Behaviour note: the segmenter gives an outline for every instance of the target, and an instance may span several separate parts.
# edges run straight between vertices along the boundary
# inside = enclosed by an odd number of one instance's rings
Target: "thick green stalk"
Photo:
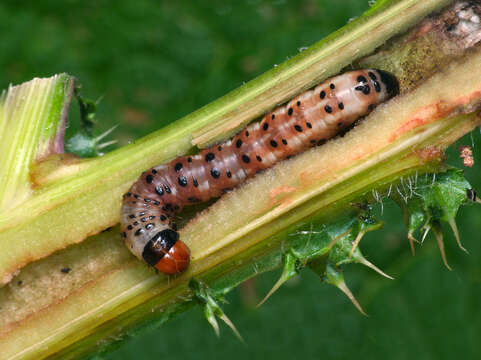
[[[0,209],[4,213],[26,200],[31,195],[30,172],[35,162],[50,155],[63,152],[63,135],[65,131],[66,120],[74,85],[73,79],[64,73],[47,79],[35,79],[19,86],[12,86],[1,95],[0,102],[0,176],[2,180],[0,186]]]
[[[119,209],[122,195],[143,170],[192,150],[195,145],[203,145],[219,138],[218,128],[225,137],[275,104],[280,103],[341,69],[356,59],[371,52],[393,36],[404,31],[419,19],[450,2],[446,0],[393,0],[380,2],[363,16],[290,60],[229,94],[159,131],[130,145],[99,158],[86,161],[82,164],[68,165],[62,173],[69,173],[69,169],[75,168],[69,175],[58,178],[36,190],[35,194],[27,202],[7,212],[0,213],[0,245],[9,256],[0,257],[0,279],[8,280],[11,274],[32,260],[46,256],[52,252],[83,240],[87,236],[113,225],[119,221]],[[45,233],[44,237],[37,237],[38,232]]]

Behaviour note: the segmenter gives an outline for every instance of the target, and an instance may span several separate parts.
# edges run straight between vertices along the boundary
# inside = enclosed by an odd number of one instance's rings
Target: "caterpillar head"
[[[178,274],[186,270],[190,262],[190,253],[189,249],[184,242],[181,241],[177,232],[171,229],[164,229],[156,234],[145,246],[142,255],[143,259],[150,265],[154,267],[158,270],[166,274],[173,275]]]

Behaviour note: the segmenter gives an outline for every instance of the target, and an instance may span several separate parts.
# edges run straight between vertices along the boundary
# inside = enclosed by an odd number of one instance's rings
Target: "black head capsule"
[[[377,70],[378,74],[379,73],[381,82],[384,83],[387,92],[390,98],[396,96],[399,92],[399,85],[398,81],[395,76],[385,71],[381,70]]]
[[[190,252],[187,246],[179,238],[179,234],[173,230],[168,228],[159,232],[148,241],[145,246],[142,255],[143,259],[150,265],[156,268],[160,271],[166,274],[173,275],[181,273],[188,267],[190,260]]]

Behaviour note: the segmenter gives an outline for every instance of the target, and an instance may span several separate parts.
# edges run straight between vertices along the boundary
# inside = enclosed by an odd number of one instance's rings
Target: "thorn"
[[[97,143],[104,138],[114,131],[119,125],[120,124],[116,124],[102,134],[95,138],[95,142],[97,142]]]
[[[423,234],[421,241],[421,244],[423,244],[425,239],[431,228],[431,226],[428,226]]]
[[[389,279],[394,280],[394,278],[389,275],[385,273],[372,263],[367,260],[368,259],[362,258],[358,262],[372,269],[381,275]]]
[[[328,265],[326,268],[326,277],[324,281],[330,284],[335,286],[343,292],[350,300],[353,304],[364,316],[368,316],[364,311],[347,286],[344,280],[344,278],[341,272]]]
[[[297,274],[296,265],[297,260],[298,260],[296,256],[290,252],[287,252],[285,256],[283,272],[278,280],[264,298],[256,307],[258,308],[266,302],[270,296],[276,292],[280,287],[282,285],[288,280]]]
[[[408,232],[408,239],[410,244],[412,256],[415,256],[415,251],[414,242],[419,242],[418,240],[414,238],[411,232]]]
[[[117,140],[113,140],[106,142],[98,145],[97,148],[99,150],[103,149],[104,148],[117,143],[119,141]]]
[[[444,245],[443,237],[442,232],[433,228],[433,231],[436,237],[439,248],[441,253],[442,259],[446,267],[451,271],[452,271],[452,269],[447,262]]]
[[[286,279],[281,275],[281,276],[278,280],[266,295],[256,306],[256,308],[258,308],[264,304],[271,296],[272,295],[279,289],[281,285],[285,283]]]
[[[343,281],[336,284],[334,285],[337,287],[346,295],[357,309],[362,314],[367,317],[368,316],[364,311],[357,300],[356,299],[344,281]]]
[[[99,105],[102,100],[103,100],[104,96],[105,95],[100,95],[99,97],[95,102],[96,105]]]
[[[352,227],[349,229],[333,238],[328,245],[328,248],[331,249],[340,239],[349,234],[350,234],[353,229]]]
[[[229,326],[236,336],[244,345],[246,344],[244,340],[235,326],[231,321],[225,314],[226,313],[222,313],[219,317],[222,321]]]
[[[219,326],[215,317],[214,311],[212,309],[208,304],[205,304],[204,309],[204,314],[209,323],[213,328],[218,338],[219,336],[220,338],[220,331]]]
[[[203,305],[203,311],[206,318],[213,328],[217,336],[219,336],[219,327],[216,318],[216,316],[226,323],[231,329],[241,342],[245,343],[242,337],[236,328],[230,320],[225,314],[221,308],[218,304],[219,298],[216,299],[211,290],[204,284],[196,279],[192,278],[189,282],[189,286],[197,300]]]
[[[448,222],[455,236],[459,248],[466,252],[468,255],[469,253],[462,245],[459,234],[457,226],[455,220],[451,218]]]
[[[363,231],[360,231],[357,236],[352,245],[353,245],[351,250],[349,254],[349,259],[351,259],[355,250],[356,250],[362,238],[365,234],[367,232]]]

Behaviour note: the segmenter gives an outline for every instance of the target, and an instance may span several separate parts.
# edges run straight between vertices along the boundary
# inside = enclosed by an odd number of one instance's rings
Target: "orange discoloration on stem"
[[[481,96],[481,90],[476,90],[467,95],[459,97],[453,101],[449,102],[441,99],[439,102],[422,107],[414,112],[413,116],[409,118],[406,122],[394,131],[389,138],[389,141],[393,142],[401,136],[419,127],[433,122],[448,115],[455,109],[458,107],[467,105],[474,100]]]
[[[446,105],[442,100],[440,102],[423,107],[416,111],[413,117],[409,118],[406,122],[394,131],[389,138],[389,141],[393,142],[400,137],[405,134],[419,127],[430,123],[441,117],[444,114],[449,113]]]
[[[284,186],[279,186],[279,187],[272,189],[269,192],[270,197],[273,198],[274,198],[282,194],[290,193],[296,191],[297,189],[296,187]]]
[[[425,162],[429,162],[438,160],[442,160],[445,156],[444,157],[444,153],[439,147],[435,146],[432,146],[434,147],[427,147],[416,151],[416,154]]]

